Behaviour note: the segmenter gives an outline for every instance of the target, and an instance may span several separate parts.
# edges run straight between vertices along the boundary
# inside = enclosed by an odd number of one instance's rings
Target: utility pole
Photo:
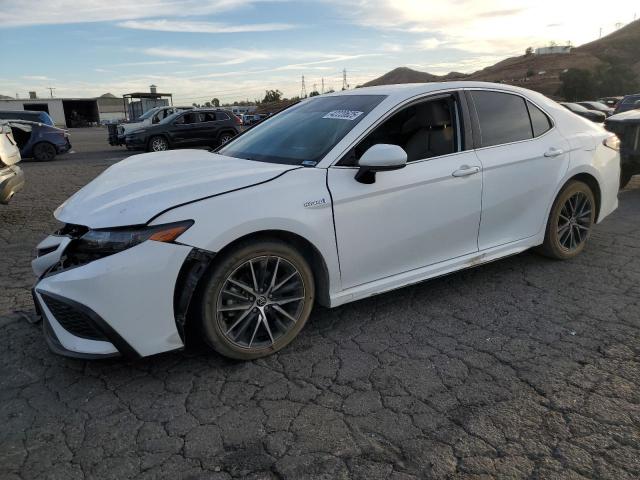
[[[322,78],[321,81],[321,94],[324,94],[324,78]]]
[[[313,92],[317,92],[317,84],[314,83],[313,86]]]
[[[347,73],[346,69],[343,69],[343,80],[342,91],[350,89],[347,81]]]
[[[53,92],[55,89],[55,87],[48,87],[46,88],[50,90],[50,97],[54,99]]]
[[[600,27],[599,39],[600,38],[602,38],[602,27]]]
[[[306,88],[304,75],[302,75],[301,90],[300,98],[302,99],[307,97],[307,93]]]

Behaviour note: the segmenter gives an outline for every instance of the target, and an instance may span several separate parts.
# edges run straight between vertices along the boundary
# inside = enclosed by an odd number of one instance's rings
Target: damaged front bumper
[[[56,353],[80,358],[101,358],[119,355],[136,358],[182,348],[184,344],[183,330],[190,302],[198,281],[213,255],[182,244],[147,241],[126,250],[77,266],[65,266],[65,250],[74,239],[67,236],[51,235],[37,246],[38,257],[31,262],[34,273],[40,278],[32,290],[36,308],[42,316],[44,333],[50,348]]]

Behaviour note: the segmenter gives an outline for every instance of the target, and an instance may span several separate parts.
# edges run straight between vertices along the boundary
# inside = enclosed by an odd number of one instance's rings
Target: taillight
[[[620,151],[620,140],[617,135],[612,135],[608,137],[603,141],[603,145],[607,147],[616,151]]]
[[[242,125],[242,123],[239,117],[235,116],[234,117],[236,125]]]

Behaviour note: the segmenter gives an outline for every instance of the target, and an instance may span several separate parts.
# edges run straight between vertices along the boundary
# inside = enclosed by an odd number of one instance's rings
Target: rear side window
[[[230,119],[229,115],[223,112],[216,112],[216,119],[219,120],[230,120]]]
[[[532,129],[526,104],[523,98],[515,95],[486,91],[472,91],[471,93],[476,109],[480,126],[482,147],[486,147],[525,140],[533,138]]]
[[[552,128],[552,123],[548,116],[537,107],[530,102],[526,101],[529,113],[534,137],[538,137],[545,133]]]

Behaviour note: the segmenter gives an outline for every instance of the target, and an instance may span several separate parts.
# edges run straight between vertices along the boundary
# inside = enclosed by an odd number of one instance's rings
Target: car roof
[[[471,81],[453,81],[449,82],[412,83],[404,84],[399,84],[365,87],[342,91],[323,95],[323,97],[331,96],[352,95],[385,95],[395,100],[400,101],[411,98],[415,96],[443,90],[472,89],[477,88],[497,90],[514,93],[531,95],[537,93],[530,90],[510,85],[498,83]]]

